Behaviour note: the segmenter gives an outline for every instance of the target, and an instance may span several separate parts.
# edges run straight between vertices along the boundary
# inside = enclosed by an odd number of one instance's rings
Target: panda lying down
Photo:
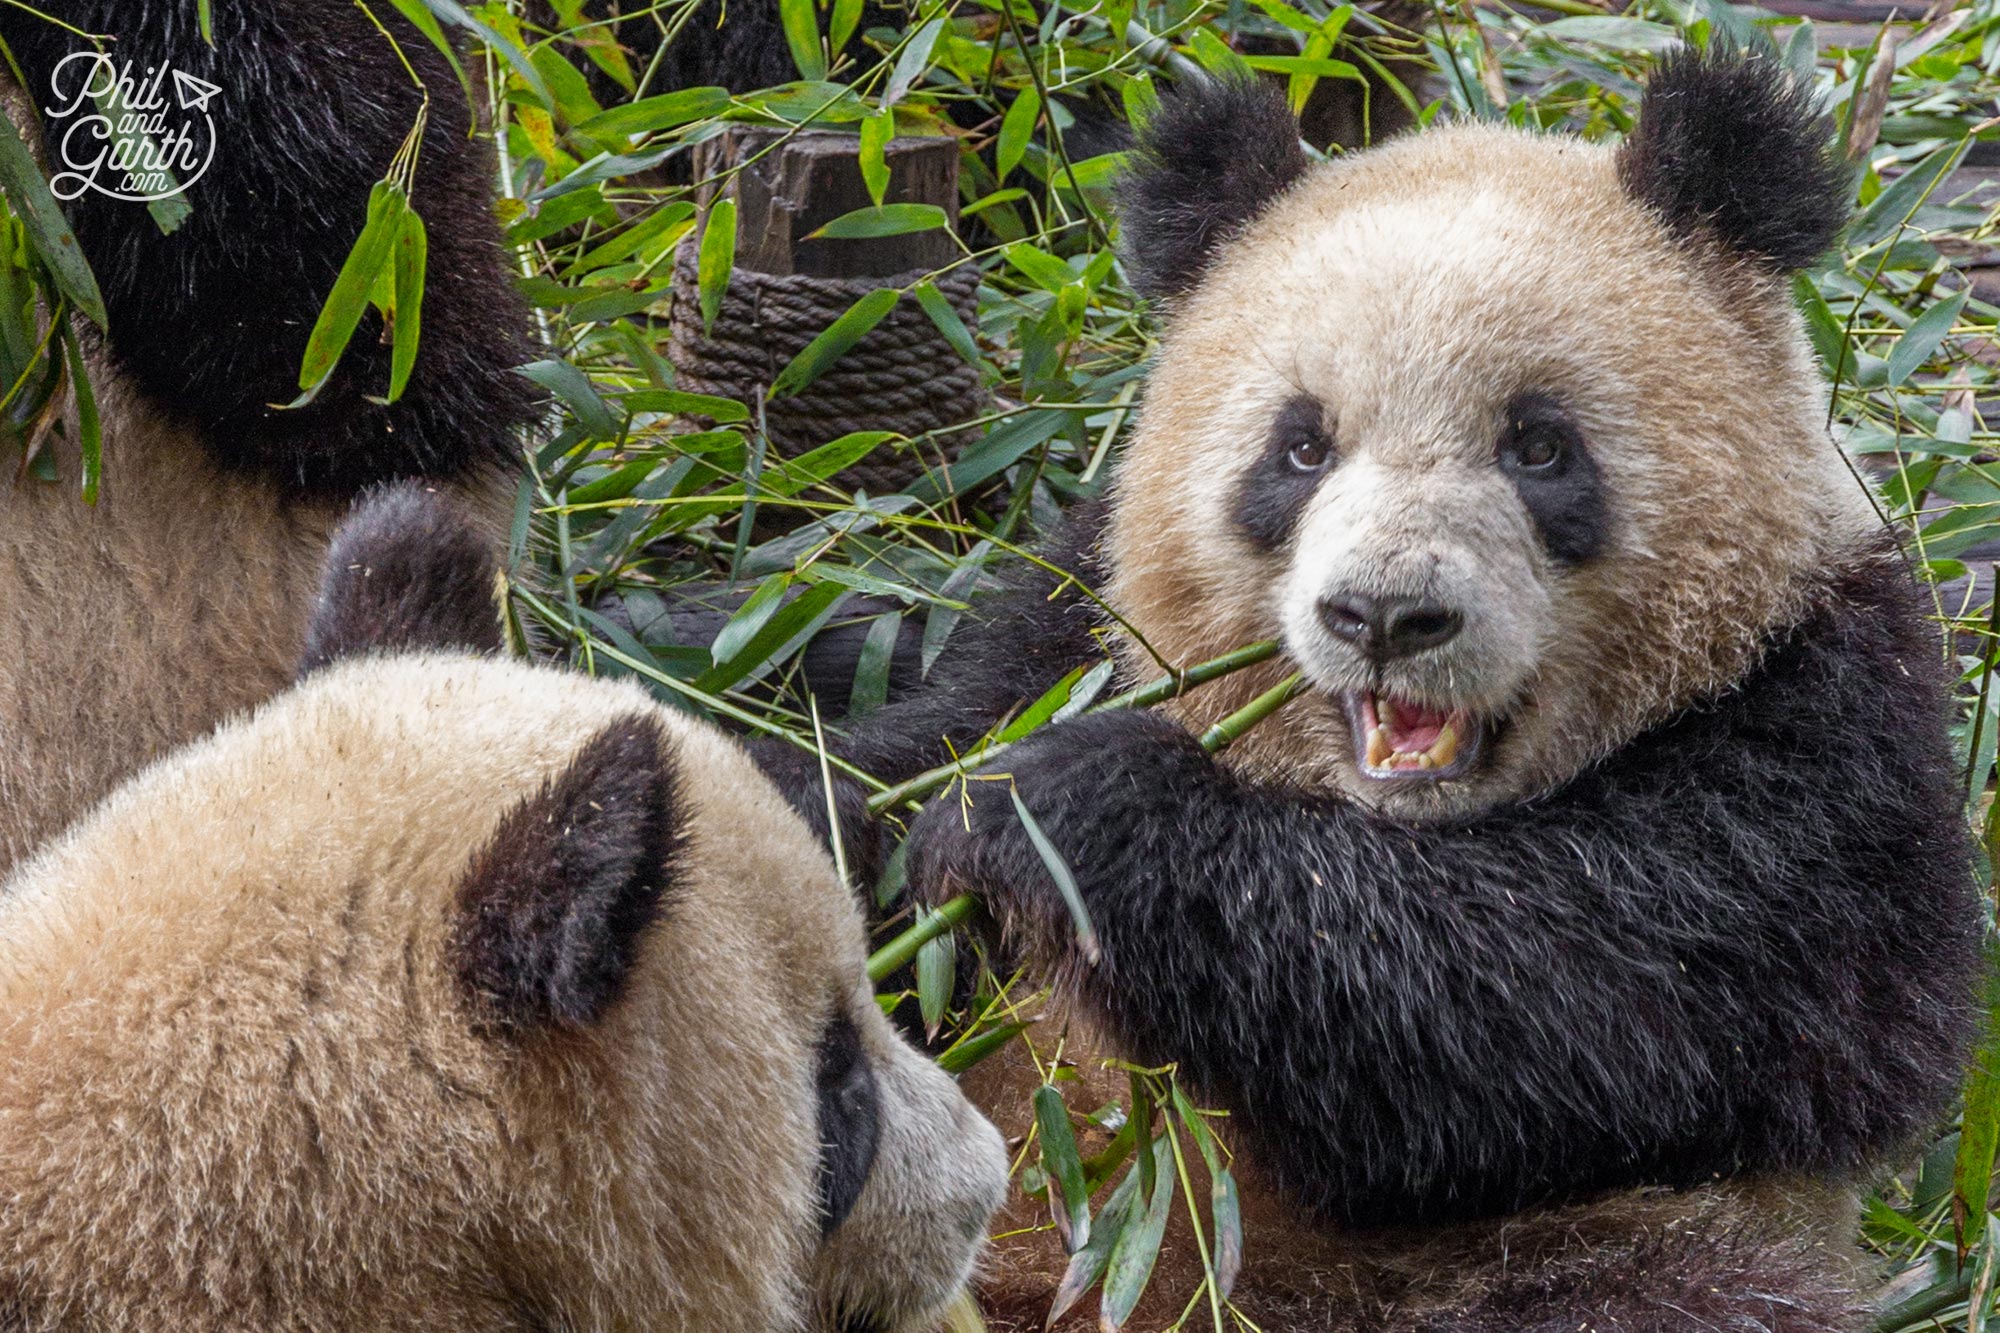
[[[944,1075],[894,1035],[870,993],[860,915],[827,856],[734,743],[625,686],[468,654],[498,644],[487,545],[412,486],[368,501],[338,535],[298,686],[127,781],[0,891],[0,1329],[255,1330],[891,1330],[924,1327],[964,1280],[1006,1179],[1001,1140]]]
[[[1078,510],[1045,557],[1102,590],[1119,620],[1041,575],[978,608],[919,695],[866,718],[839,744],[848,759],[889,781],[945,761],[1110,643],[1128,682],[1274,638],[1282,658],[1153,710],[1087,715],[1044,729],[996,763],[1068,865],[1099,930],[1100,959],[1081,958],[1068,913],[1002,784],[975,782],[916,817],[905,864],[920,895],[980,894],[1033,974],[1059,983],[1046,1031],[1152,1067],[1173,1062],[1317,1257],[1245,1272],[1237,1299],[1266,1330],[1823,1330],[1855,1326],[1861,1275],[1837,1201],[1933,1124],[1954,1092],[1974,1014],[1980,930],[1941,646],[1900,556],[1826,432],[1826,391],[1790,300],[1790,275],[1828,250],[1845,216],[1848,186],[1812,100],[1773,61],[1717,52],[1663,64],[1622,147],[1467,123],[1311,166],[1280,98],[1240,84],[1187,88],[1150,125],[1121,204],[1127,266],[1168,311],[1158,359],[1107,506]],[[1039,1327],[1063,1257],[1013,1240],[990,1286],[997,1328]],[[1292,670],[1313,687],[1217,760],[1194,736]],[[1247,1236],[1248,1256],[1284,1251],[1283,1226]],[[1026,1103],[1016,1086],[984,1094],[996,1116]],[[1132,1327],[1164,1327],[1191,1284]]]

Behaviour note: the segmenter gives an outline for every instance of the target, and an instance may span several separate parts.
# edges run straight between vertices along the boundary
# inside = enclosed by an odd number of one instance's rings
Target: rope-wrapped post
[[[737,201],[738,237],[735,266],[713,328],[704,334],[699,306],[695,248],[690,240],[677,255],[672,296],[669,352],[681,388],[755,403],[791,359],[868,291],[885,286],[904,287],[958,259],[960,252],[948,234],[938,230],[859,239],[807,239],[827,221],[872,204],[860,171],[858,135],[821,130],[795,133],[746,126],[734,128],[697,149],[697,174],[704,180],[703,211],[720,193]],[[987,405],[978,370],[960,357],[914,299],[906,299],[804,391],[765,404],[765,428],[771,449],[791,457],[852,431],[887,430],[914,437],[979,416]],[[891,176],[884,202],[936,204],[956,223],[958,147],[949,137],[892,139],[884,155]],[[876,494],[901,489],[922,472],[925,460],[908,451],[881,450],[837,477],[835,484]],[[969,328],[975,324],[978,271],[967,263],[938,278],[936,286]]]

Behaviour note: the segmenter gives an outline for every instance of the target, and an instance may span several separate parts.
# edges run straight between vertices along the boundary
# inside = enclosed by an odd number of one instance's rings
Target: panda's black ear
[[[1691,239],[1712,240],[1768,270],[1782,272],[1802,268],[1827,253],[1845,223],[1851,194],[1845,169],[1833,156],[1831,126],[1811,91],[1773,59],[1730,51],[1683,50],[1670,55],[1655,71],[1641,104],[1637,125],[1618,153],[1618,171],[1625,190],[1660,216],[1672,230]]]
[[[494,546],[455,505],[419,483],[400,483],[375,490],[362,498],[336,531],[327,556],[298,674],[304,675],[340,658],[370,652],[441,650],[496,652],[502,645],[496,592],[499,572]]]
[[[677,891],[686,843],[679,775],[658,721],[635,714],[610,724],[585,744],[561,773],[505,815],[494,834],[474,857],[458,887],[450,950],[457,981],[482,1030],[495,1035],[588,1027],[622,995],[645,933]]]
[[[1300,144],[1298,125],[1277,88],[1251,79],[1206,78],[1186,81],[1167,97],[1142,132],[1117,191],[1122,257],[1136,291],[1153,298],[1183,295],[1200,280],[1219,244],[1259,214],[1305,172],[1309,163]]]

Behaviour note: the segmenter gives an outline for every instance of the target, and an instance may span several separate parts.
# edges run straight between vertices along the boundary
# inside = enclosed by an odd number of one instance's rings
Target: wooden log
[[[960,252],[948,233],[938,229],[889,237],[854,239],[807,239],[810,233],[841,215],[872,205],[860,167],[858,134],[819,130],[791,132],[773,128],[738,126],[697,147],[695,161],[703,209],[720,193],[738,204],[736,266],[770,274],[844,278],[888,277],[915,269],[935,269],[950,263]],[[884,151],[890,177],[883,202],[932,204],[944,209],[955,231],[958,200],[958,141],[947,137],[910,137],[891,140]]]

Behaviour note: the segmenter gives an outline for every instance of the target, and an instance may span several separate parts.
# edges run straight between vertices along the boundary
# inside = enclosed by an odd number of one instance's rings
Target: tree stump
[[[719,194],[737,204],[736,264],[713,329],[704,335],[699,307],[695,239],[686,241],[676,259],[669,351],[682,388],[755,403],[764,397],[781,369],[860,298],[878,287],[906,288],[954,263],[963,253],[943,229],[865,239],[810,239],[810,234],[835,218],[872,204],[860,171],[858,134],[737,127],[696,149],[703,218]],[[764,403],[768,443],[780,456],[793,456],[855,430],[886,430],[912,437],[932,435],[982,412],[986,401],[978,370],[960,357],[913,298],[907,298],[803,391]],[[893,139],[884,152],[890,175],[884,203],[932,203],[957,225],[958,144],[950,138]],[[935,439],[922,451],[885,445],[834,479],[842,489],[882,494],[906,487],[937,452]],[[966,263],[932,279],[968,327],[974,326],[978,272]]]

